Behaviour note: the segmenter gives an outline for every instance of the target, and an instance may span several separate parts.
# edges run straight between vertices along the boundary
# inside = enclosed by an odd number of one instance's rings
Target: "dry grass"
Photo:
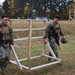
[[[7,75],[75,75],[75,22],[73,21],[60,21],[61,26],[63,31],[66,36],[68,43],[65,45],[64,45],[60,43],[61,49],[59,51],[59,57],[63,59],[62,62],[62,66],[56,65],[46,67],[35,71],[31,71],[31,72],[25,70],[21,71],[18,67],[12,64],[9,64],[7,70]],[[16,51],[19,56],[19,58],[22,58],[27,57],[28,41],[22,41],[18,42],[14,42],[16,43],[14,44],[18,46],[15,46]],[[43,45],[43,40],[39,39],[40,40],[36,40],[32,41],[32,49],[31,56],[37,55],[41,54],[43,47],[42,49]],[[25,65],[27,65],[31,67],[36,65],[44,63],[48,63],[47,59],[45,58],[38,58],[40,59],[31,60],[33,61],[29,60],[31,61],[21,62]],[[29,22],[25,21],[13,21],[13,23],[12,27],[15,28],[28,28]],[[42,27],[44,26],[43,22],[33,22],[33,26],[34,28],[37,27]],[[28,33],[22,32],[24,33],[20,33],[16,36],[17,33],[14,34],[15,38],[20,37],[20,36],[23,37],[23,36],[27,37],[28,35]],[[43,32],[41,31],[37,31],[39,32],[34,31],[33,34],[33,36],[42,35],[43,35]],[[13,59],[13,55],[11,53],[11,59]],[[45,27],[48,23],[50,22],[46,22]],[[46,53],[48,53],[47,47],[46,49],[47,50]]]

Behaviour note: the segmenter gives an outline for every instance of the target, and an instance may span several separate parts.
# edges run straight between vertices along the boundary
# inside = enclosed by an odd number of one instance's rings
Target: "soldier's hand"
[[[66,36],[63,37],[66,39]]]
[[[67,39],[66,35],[65,37],[64,35],[63,38]]]
[[[44,39],[44,44],[48,43],[47,42],[47,39]]]
[[[64,44],[68,43],[67,42],[66,37],[64,35],[61,39],[61,42]]]
[[[11,44],[14,45],[14,43]]]

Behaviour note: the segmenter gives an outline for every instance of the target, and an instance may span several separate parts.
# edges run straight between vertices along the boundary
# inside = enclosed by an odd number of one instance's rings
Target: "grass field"
[[[59,24],[60,22],[63,31],[67,39],[68,43],[64,45],[61,43],[60,44],[59,56],[62,60],[62,64],[61,66],[57,65],[49,66],[44,68],[38,69],[40,70],[31,71],[23,70],[21,71],[18,67],[18,66],[11,64],[8,65],[7,69],[6,73],[7,71],[7,75],[75,75],[75,21],[60,21]],[[15,48],[17,53],[20,59],[21,58],[27,57],[28,47],[28,41],[18,41],[20,42],[15,42]],[[39,40],[32,40],[32,47],[31,56],[37,55],[41,54],[43,47],[43,40],[41,39],[37,39]],[[32,67],[33,66],[35,66],[41,64],[48,63],[48,62],[47,58],[41,58],[37,59],[31,60],[24,62],[21,63],[25,65]],[[13,29],[16,28],[28,28],[29,24],[29,22],[25,21],[14,21],[13,19],[12,24]],[[17,33],[14,33],[14,37],[16,38],[21,37],[25,37],[23,36],[27,37],[28,36],[28,32],[21,32]],[[43,27],[44,25],[44,23],[43,22],[39,22],[35,21],[37,22],[33,22],[33,26],[34,28],[37,27]],[[33,32],[32,36],[34,36],[43,35],[43,31],[37,31],[39,32],[34,31]],[[12,60],[13,59],[14,59],[12,54],[12,52],[10,56]],[[48,53],[47,47],[46,49],[46,53]],[[50,22],[46,22],[45,27],[48,23]]]

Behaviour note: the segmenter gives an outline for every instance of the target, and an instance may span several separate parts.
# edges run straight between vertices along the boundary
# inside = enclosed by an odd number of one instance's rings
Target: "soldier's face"
[[[2,20],[2,24],[7,25],[8,21],[8,18],[6,17],[5,16]]]
[[[57,23],[58,23],[59,19],[58,18],[54,18],[54,22]]]

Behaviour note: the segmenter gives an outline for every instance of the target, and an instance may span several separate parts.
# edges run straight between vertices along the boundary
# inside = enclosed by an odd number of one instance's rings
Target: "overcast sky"
[[[6,0],[0,0],[0,4],[4,2]]]

